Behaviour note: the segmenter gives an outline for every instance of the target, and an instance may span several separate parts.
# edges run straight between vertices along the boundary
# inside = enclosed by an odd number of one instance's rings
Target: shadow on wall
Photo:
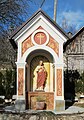
[[[79,80],[80,79],[80,75],[78,71],[76,70],[68,70],[64,71],[64,90],[65,96],[64,94],[65,99],[66,103],[65,101],[66,109],[71,106],[73,105],[75,98],[76,91],[75,90],[75,82]]]

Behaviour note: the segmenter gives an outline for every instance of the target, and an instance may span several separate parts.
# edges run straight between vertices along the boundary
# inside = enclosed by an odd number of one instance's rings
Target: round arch
[[[53,88],[54,83],[51,81],[54,81],[54,69],[53,65],[54,63],[54,59],[52,55],[53,54],[51,54],[47,51],[46,50],[38,49],[39,50],[32,51],[28,56],[26,60],[26,62],[28,66],[26,69],[27,74],[26,72],[26,77],[27,85],[26,83],[27,86],[26,87],[27,91],[34,91],[35,85],[33,88],[33,82],[36,83],[36,78],[34,77],[31,77],[34,75],[35,76],[35,72],[36,71],[34,71],[39,62],[39,60],[43,60],[45,68],[46,68],[48,74],[46,88],[45,86],[45,91],[48,92],[52,91],[53,93],[54,86]]]
[[[36,50],[44,50],[51,54],[52,55],[54,59],[54,63],[56,63],[56,65],[59,61],[59,59],[57,55],[54,51],[54,50],[47,46],[34,46],[30,48],[24,53],[24,54],[20,60],[19,62],[26,62],[27,57],[31,54],[29,53],[31,53]]]

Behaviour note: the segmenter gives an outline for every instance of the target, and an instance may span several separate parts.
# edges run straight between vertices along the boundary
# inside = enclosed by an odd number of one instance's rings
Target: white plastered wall
[[[63,72],[62,73],[62,96],[56,96],[57,89],[56,88],[57,88],[56,83],[57,82],[56,79],[56,69],[60,68],[63,71],[63,44],[66,40],[66,38],[55,28],[41,15],[42,16],[39,16],[26,30],[25,29],[23,33],[18,36],[15,40],[17,42],[18,46],[18,50],[17,63],[17,77],[18,75],[18,68],[22,67],[23,69],[24,67],[24,80],[25,78],[25,70],[26,64],[25,62],[27,58],[30,53],[36,50],[40,50],[39,49],[48,51],[53,57],[54,59],[55,73],[54,71],[55,75],[55,100],[57,99],[58,100],[63,100],[64,98],[64,85],[63,76]],[[22,57],[22,42],[36,30],[40,25],[47,33],[51,35],[54,39],[55,40],[59,43],[59,58],[57,55],[54,51],[54,50],[49,47],[45,45],[36,45],[28,49],[23,55]],[[17,96],[19,100],[20,97],[20,99],[23,98],[25,99],[25,87],[24,88],[24,95],[22,96]],[[24,81],[24,87],[25,85],[25,83]],[[18,77],[17,80],[18,82]],[[17,87],[18,89],[18,84]]]

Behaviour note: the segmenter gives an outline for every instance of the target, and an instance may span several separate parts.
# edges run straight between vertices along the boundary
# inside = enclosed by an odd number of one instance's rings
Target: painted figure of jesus
[[[45,73],[47,73],[42,60],[41,62],[40,60],[39,64],[36,69],[37,75],[37,90],[44,90],[46,78],[47,78],[47,74]]]

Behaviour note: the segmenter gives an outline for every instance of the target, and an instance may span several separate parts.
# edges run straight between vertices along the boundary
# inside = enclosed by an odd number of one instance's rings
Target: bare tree
[[[34,0],[0,0],[0,62],[1,62],[0,66],[1,66],[3,62],[10,62],[13,66],[13,64],[15,60],[16,52],[12,47],[9,41],[8,40],[8,36],[11,32],[12,31],[18,26],[20,26],[25,20],[26,19],[30,16],[28,15],[32,13],[31,12],[33,12],[34,12],[33,9],[32,11],[30,6],[30,5],[34,5],[39,8],[40,6],[42,7],[45,1],[46,0],[36,0],[38,1]],[[31,11],[30,13],[30,11],[30,9]]]
[[[9,26],[15,26],[13,27],[20,25],[23,21],[23,13],[25,18],[25,15],[28,15],[25,13],[29,12],[25,10],[27,9],[28,10],[27,8],[29,7],[28,2],[25,0],[0,0],[0,33],[1,33],[9,28]],[[32,0],[28,0],[30,1]]]
[[[76,27],[72,24],[71,26],[68,22],[68,19],[64,18],[63,18],[61,27],[65,30],[64,31],[68,32],[66,33],[71,32],[73,34],[77,32]]]
[[[15,29],[14,28],[19,25],[23,22],[23,18],[21,17],[23,14],[24,12],[24,17],[26,13],[24,1],[26,0],[0,0],[0,66],[4,67],[4,64],[1,63],[6,62],[4,63],[9,62],[10,62],[12,66],[14,62],[15,57],[14,59],[16,51],[14,51],[9,41],[8,40],[9,28]]]

